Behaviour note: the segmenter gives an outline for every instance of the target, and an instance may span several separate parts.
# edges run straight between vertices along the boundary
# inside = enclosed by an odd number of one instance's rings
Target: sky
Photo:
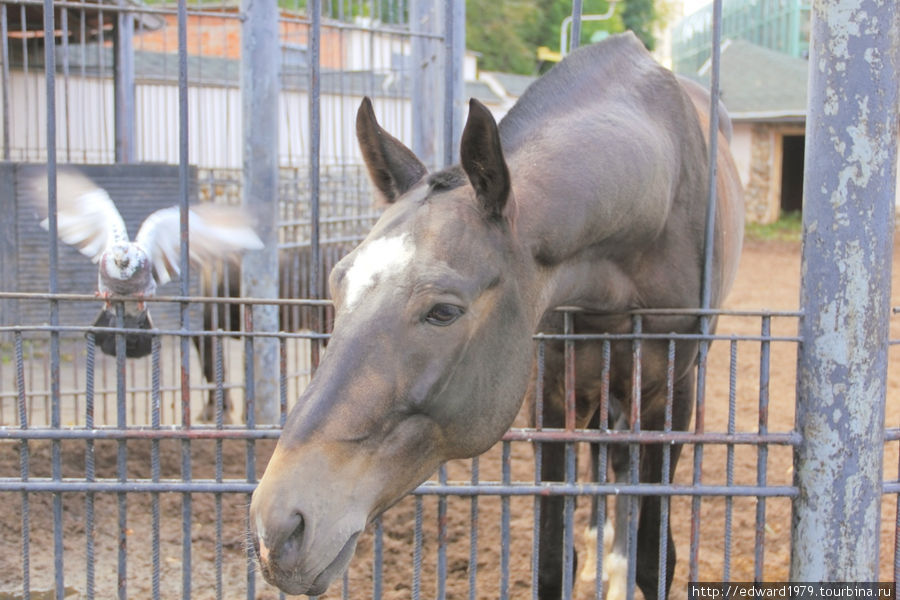
[[[683,0],[684,11],[683,14],[687,15],[691,14],[703,6],[711,3],[711,0]]]

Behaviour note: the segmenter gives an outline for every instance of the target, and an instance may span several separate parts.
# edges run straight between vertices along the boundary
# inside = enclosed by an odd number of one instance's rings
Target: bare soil
[[[224,598],[246,598],[248,565],[244,534],[246,494],[95,494],[91,500],[83,493],[61,494],[65,584],[73,598],[85,596],[88,567],[93,569],[96,598],[114,597],[119,583],[117,566],[119,508],[124,502],[126,519],[127,593],[132,598],[149,598],[154,585],[152,565],[158,560],[160,597],[181,597],[185,545],[190,549],[190,587],[194,598],[215,598],[218,576]],[[375,526],[363,537],[345,584],[348,598],[372,598],[374,569],[380,569],[382,598],[410,598],[417,584],[423,597],[435,597],[439,555],[438,533],[439,499],[432,497],[421,498],[421,575],[417,582],[413,566],[417,499],[406,498],[382,517],[382,565],[374,565]],[[513,598],[531,598],[534,498],[480,497],[477,502],[476,598],[493,599],[506,587]],[[702,498],[697,579],[747,581],[754,577],[757,498]],[[706,431],[728,431],[730,396],[735,432],[757,432],[760,414],[760,345],[759,341],[716,341],[711,352],[704,423]],[[796,310],[798,302],[800,251],[798,242],[746,242],[738,279],[726,305],[730,309]],[[472,499],[451,497],[446,500],[446,590],[448,599],[469,597]],[[0,599],[14,598],[22,591],[24,496],[17,492],[0,494]],[[27,496],[30,588],[34,591],[53,588],[53,494],[33,493]],[[793,430],[796,343],[792,341],[771,342],[768,424],[771,433]],[[765,539],[762,566],[765,581],[786,580],[790,558],[790,501],[774,497],[765,501]],[[193,478],[215,478],[217,443],[164,440],[158,446],[161,479],[181,480],[184,465],[189,464]],[[64,477],[85,477],[86,457],[93,455],[97,477],[117,478],[117,441],[97,441],[91,451],[84,441],[60,443]],[[686,496],[671,500],[671,519],[679,558],[671,598],[685,599],[689,570],[692,500]],[[248,462],[261,475],[274,443],[268,442],[225,441],[221,447],[224,479],[247,479]],[[881,580],[892,580],[897,497],[884,497],[881,533]],[[701,479],[704,484],[728,484],[728,448],[709,444],[703,448]],[[789,447],[770,445],[766,462],[766,482],[771,485],[790,485],[792,478],[792,455]],[[127,442],[127,477],[150,478],[156,449],[150,441],[131,441]],[[756,485],[758,476],[756,447],[735,447],[732,484]],[[893,346],[886,421],[891,428],[900,425],[900,357]],[[533,481],[534,459],[530,444],[510,444],[512,481]],[[27,467],[29,477],[51,476],[50,442],[29,442]],[[22,445],[0,442],[0,477],[20,477]],[[722,317],[718,329],[722,334],[757,335],[760,331],[760,317]],[[478,461],[481,481],[500,481],[503,450],[498,445]],[[678,465],[676,483],[689,484],[693,478],[694,451],[687,446]],[[885,479],[896,480],[898,469],[897,443],[887,444],[884,465]],[[775,336],[794,336],[797,326],[796,318],[774,317],[771,328]],[[470,480],[472,461],[457,461],[447,466],[448,480]],[[583,557],[581,534],[588,522],[587,501],[581,501],[576,512],[576,542]],[[94,562],[87,564],[89,502],[93,502]],[[507,508],[511,527],[507,556],[501,548],[501,522]],[[278,593],[256,576],[255,598],[278,598]],[[152,553],[154,506],[158,506],[160,549],[158,559]],[[593,598],[593,582],[578,580],[576,598]],[[190,544],[182,544],[182,524],[186,501],[190,516]],[[220,575],[216,566],[217,518],[220,514],[222,551]],[[894,269],[894,306],[900,290],[900,269]],[[323,598],[341,598],[342,586],[338,583]],[[893,339],[900,339],[900,318],[892,322]],[[501,564],[509,564],[508,581],[501,581]],[[731,513],[731,527],[726,527],[726,514]],[[246,458],[251,445],[255,457]]]

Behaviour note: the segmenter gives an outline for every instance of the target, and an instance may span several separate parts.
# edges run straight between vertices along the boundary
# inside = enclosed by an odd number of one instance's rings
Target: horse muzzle
[[[315,478],[306,473],[289,470],[284,472],[271,464],[252,497],[249,517],[250,535],[263,575],[267,581],[289,594],[319,595],[325,591],[333,580],[341,576],[353,557],[359,535],[366,525],[368,513],[365,506],[358,506],[346,492],[319,481],[319,486],[311,483]]]
[[[271,549],[266,545],[265,540],[251,526],[251,533],[261,572],[266,580],[288,594],[315,596],[322,594],[328,589],[329,585],[345,571],[354,553],[361,530],[351,535],[330,562],[321,567],[324,562],[312,547],[304,552],[302,534],[299,528],[290,534],[285,541]]]

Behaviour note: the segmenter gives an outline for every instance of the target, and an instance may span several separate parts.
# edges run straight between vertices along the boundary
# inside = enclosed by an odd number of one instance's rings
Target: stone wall
[[[781,172],[780,165],[781,150],[780,145],[780,138],[777,134],[777,125],[752,124],[752,134],[750,172],[749,180],[745,188],[745,216],[749,222],[768,223],[777,220],[780,211],[779,198]]]

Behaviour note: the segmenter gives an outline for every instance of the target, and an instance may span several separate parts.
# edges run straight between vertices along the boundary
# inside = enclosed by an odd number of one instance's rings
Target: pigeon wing
[[[240,208],[211,204],[202,204],[191,207],[189,211],[189,238],[190,260],[194,265],[202,268],[223,258],[236,259],[242,251],[262,248],[263,244],[253,229],[248,224],[252,220]],[[142,246],[151,258],[154,275],[159,285],[163,285],[180,274],[180,209],[176,206],[154,212],[145,219],[135,239],[136,243]]]
[[[74,170],[60,169],[57,175],[57,234],[62,241],[73,246],[96,264],[105,249],[116,242],[128,241],[126,226],[114,203],[106,191],[98,186],[88,178]],[[39,223],[45,230],[49,230],[47,181],[46,176],[37,176],[27,183],[34,204],[44,219]]]

